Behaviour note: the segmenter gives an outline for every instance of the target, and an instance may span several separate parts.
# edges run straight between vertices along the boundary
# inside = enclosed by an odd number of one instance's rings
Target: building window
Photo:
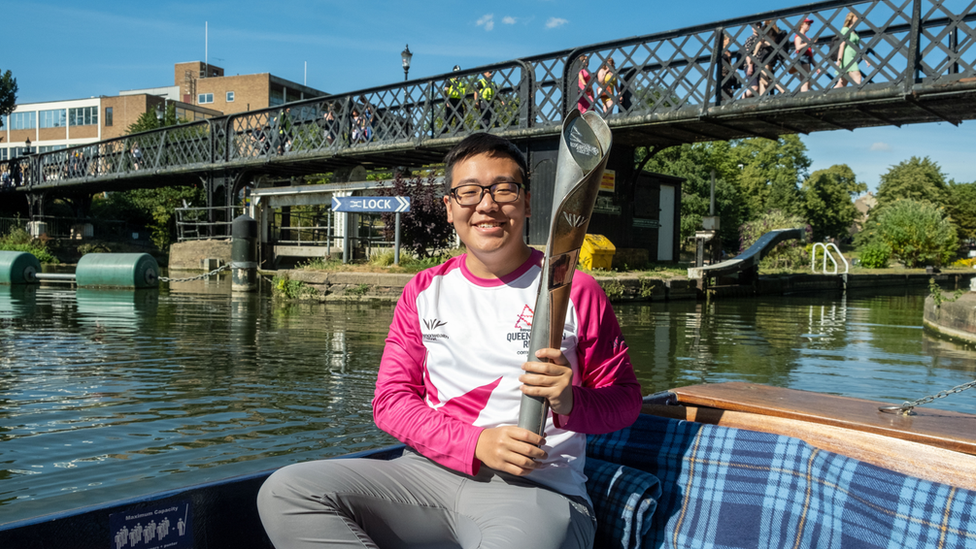
[[[32,129],[36,128],[36,111],[29,111],[25,112],[15,112],[10,115],[10,129],[13,130]]]
[[[234,102],[235,98],[235,92],[231,91],[227,91],[229,92],[226,92],[226,102]]]
[[[51,110],[40,111],[38,114],[40,128],[57,128],[66,126],[66,109],[55,109]]]
[[[37,152],[41,153],[54,151],[59,150],[67,149],[67,145],[52,145],[50,146],[44,146],[38,147]]]
[[[105,110],[104,122],[105,126],[113,126],[113,107],[106,107]]]
[[[269,106],[276,106],[284,104],[284,101],[282,97],[277,95],[270,95],[269,98]]]
[[[206,93],[204,94],[198,94],[198,104],[208,104],[213,103],[214,99],[213,93]]]
[[[98,114],[96,106],[87,107],[73,108],[68,110],[68,121],[70,126],[97,125],[98,123]]]
[[[0,148],[0,161],[3,161],[8,160],[8,149],[6,148]]]

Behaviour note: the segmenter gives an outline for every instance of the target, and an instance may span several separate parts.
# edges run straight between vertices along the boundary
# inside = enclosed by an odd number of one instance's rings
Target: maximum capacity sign
[[[332,200],[332,210],[336,212],[356,212],[360,213],[393,212],[397,213],[410,211],[410,198],[397,196],[393,197],[367,196],[337,197],[333,195]]]

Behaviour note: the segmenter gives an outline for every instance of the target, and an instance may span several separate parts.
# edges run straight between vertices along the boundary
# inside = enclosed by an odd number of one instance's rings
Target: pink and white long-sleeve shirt
[[[376,425],[437,463],[466,474],[476,474],[481,464],[474,452],[482,429],[517,424],[521,397],[519,378],[523,362],[537,359],[528,356],[530,325],[541,276],[542,253],[534,251],[527,262],[502,279],[481,279],[466,269],[464,255],[417,274],[405,288],[396,308],[380,367],[373,405]],[[569,416],[550,414],[546,427],[548,459],[526,477],[564,494],[585,497],[585,434],[609,432],[631,425],[641,410],[641,394],[620,329],[607,297],[593,278],[579,271],[574,276],[561,349],[573,369],[573,410]]]

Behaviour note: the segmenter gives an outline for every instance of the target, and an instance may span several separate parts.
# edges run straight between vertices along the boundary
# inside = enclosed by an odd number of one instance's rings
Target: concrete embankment
[[[949,338],[971,345],[976,343],[976,278],[970,282],[974,286],[973,291],[969,291],[957,296],[953,294],[943,293],[938,299],[931,295],[926,298],[923,316],[923,325],[927,328]]]
[[[704,290],[700,281],[682,277],[662,278],[629,274],[596,278],[613,302],[638,302],[692,299],[748,297],[763,295],[779,295],[810,292],[823,292],[915,286],[925,286],[933,276],[921,271],[915,273],[893,274],[850,274],[846,276],[801,274],[760,277],[755,285],[713,286]],[[315,290],[315,299],[326,301],[395,301],[413,275],[345,272],[323,272],[299,270],[261,271],[268,279],[275,276],[301,282]],[[976,271],[933,275],[941,286],[950,290],[969,286],[969,280],[976,276]]]
[[[754,285],[714,285],[706,287],[702,280],[690,279],[684,276],[656,276],[652,274],[621,274],[596,278],[613,302],[665,301],[687,299],[717,299],[812,292],[822,292],[916,286],[924,286],[934,276],[942,287],[951,290],[969,287],[969,282],[976,274],[976,270],[956,271],[933,275],[920,269],[894,273],[861,272],[847,275],[817,274],[800,274],[761,276]],[[300,282],[315,290],[314,297],[305,297],[322,301],[395,301],[413,275],[358,272],[327,272],[296,269],[292,270],[260,271],[260,275],[269,282],[274,276]],[[199,272],[230,261],[230,242],[206,241],[183,242],[171,248],[169,267],[171,271],[188,270]]]

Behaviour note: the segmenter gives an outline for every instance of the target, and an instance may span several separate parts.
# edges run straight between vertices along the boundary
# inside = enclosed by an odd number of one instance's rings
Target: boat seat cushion
[[[622,465],[588,457],[584,469],[587,478],[586,487],[592,501],[598,523],[594,547],[613,549],[620,548],[639,548],[651,525],[651,518],[657,507],[657,501],[661,494],[661,484],[657,477],[647,472]]]
[[[838,548],[939,547],[947,548],[976,547],[976,492],[914,478],[810,446],[802,440],[784,436],[658,417],[642,414],[633,426],[610,434],[588,436],[587,459],[597,459],[646,471],[660,479],[662,493],[640,546],[659,548],[715,548],[798,547]]]

